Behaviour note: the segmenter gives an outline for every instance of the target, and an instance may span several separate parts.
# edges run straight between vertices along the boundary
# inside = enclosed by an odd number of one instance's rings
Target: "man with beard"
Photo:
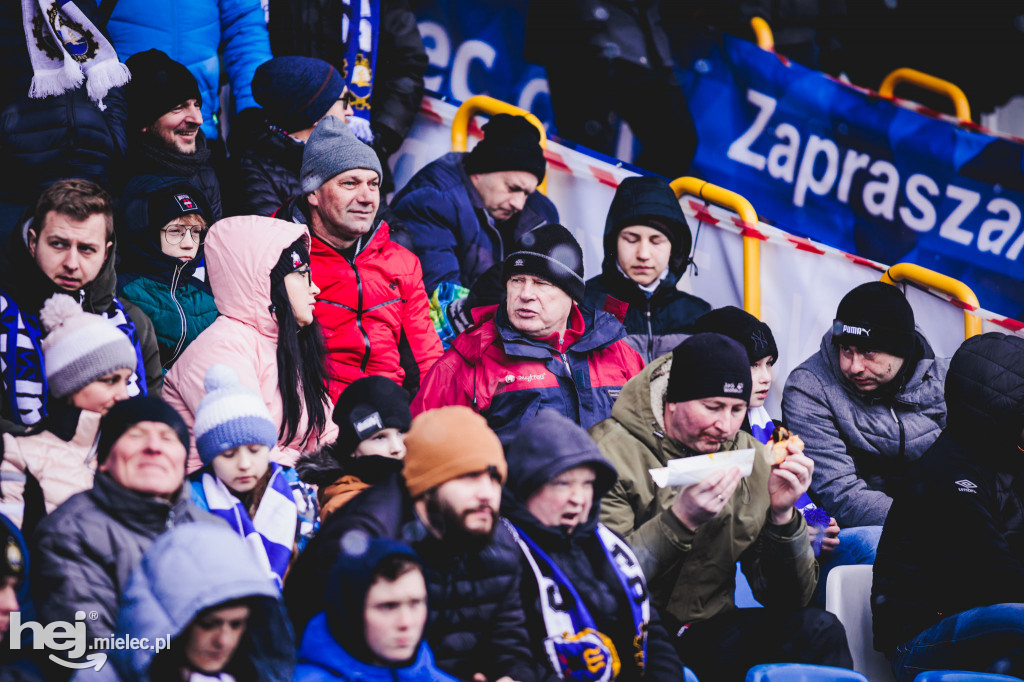
[[[356,528],[374,537],[385,537],[408,542],[422,559],[431,609],[425,636],[440,669],[462,680],[481,682],[527,682],[543,677],[531,659],[520,598],[520,570],[516,545],[506,529],[496,521],[507,468],[500,442],[481,417],[465,406],[450,406],[424,412],[413,421],[405,441],[407,449],[403,471],[370,488],[328,518],[318,534],[295,563],[285,583],[284,598],[299,637],[313,615],[323,608],[323,595],[331,568],[342,550],[343,536]]]
[[[132,55],[126,62],[133,78],[125,88],[128,107],[129,148],[121,187],[133,176],[145,174],[166,177],[183,177],[199,188],[210,203],[213,223],[223,217],[220,187],[203,130],[202,99],[196,79],[185,66],[173,60],[160,50],[152,49]]]

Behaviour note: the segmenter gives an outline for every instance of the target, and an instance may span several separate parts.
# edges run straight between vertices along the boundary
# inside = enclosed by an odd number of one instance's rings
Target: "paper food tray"
[[[667,467],[648,470],[654,481],[659,487],[685,486],[699,482],[715,471],[735,466],[739,467],[744,477],[749,476],[752,471],[755,452],[753,448],[731,451],[725,451],[706,455],[689,457],[670,461]]]

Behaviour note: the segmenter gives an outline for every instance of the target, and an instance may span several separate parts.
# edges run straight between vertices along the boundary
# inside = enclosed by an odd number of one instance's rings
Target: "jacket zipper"
[[[173,529],[175,522],[175,511],[173,506],[169,511],[166,523],[166,529]]]
[[[581,401],[579,386],[576,385],[571,366],[565,353],[558,351],[563,363],[567,370],[569,380],[573,385],[576,394],[577,408],[577,421],[582,414],[582,399]]]
[[[646,309],[645,313],[648,332],[648,355],[647,362],[651,362],[654,358],[653,354],[654,350],[653,337],[653,331],[651,317],[651,312],[650,299],[646,299]]]
[[[363,338],[365,349],[364,355],[360,365],[360,371],[365,372],[370,358],[371,346],[369,337],[362,323],[363,307],[363,292],[361,278],[355,263],[355,257],[350,262],[357,284],[357,306],[355,312],[356,317],[355,322],[356,326]]]
[[[183,309],[176,297],[176,291],[184,265],[183,263],[175,267],[175,272],[172,278],[170,292],[171,299],[178,311],[181,324],[181,335],[168,362],[164,366],[165,368],[171,365],[178,357],[182,351],[187,334],[187,320]]]
[[[905,448],[905,429],[904,425],[897,415],[893,407],[890,407],[890,411],[893,418],[899,427],[900,435],[900,444],[898,454],[898,456],[901,460],[904,456]]]

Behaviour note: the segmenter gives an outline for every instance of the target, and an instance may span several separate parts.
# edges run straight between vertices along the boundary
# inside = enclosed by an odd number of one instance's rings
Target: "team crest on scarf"
[[[47,19],[55,35],[59,36],[67,52],[76,62],[83,63],[95,57],[99,48],[99,43],[90,31],[86,29],[80,24],[69,17],[63,16],[56,4],[48,8]]]

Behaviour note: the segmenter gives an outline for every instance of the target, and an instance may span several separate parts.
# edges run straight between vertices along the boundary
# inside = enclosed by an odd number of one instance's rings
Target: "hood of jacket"
[[[969,451],[981,456],[992,456],[995,465],[999,454],[1007,452],[1017,461],[1024,457],[1015,446],[1021,442],[1021,433],[1024,428],[1024,338],[992,332],[970,338],[961,345],[952,358],[945,382],[945,396],[947,412],[947,428],[952,436],[962,444],[971,446]]]
[[[692,235],[678,201],[671,192],[665,192],[665,181],[660,178],[637,178],[625,187],[620,186],[609,208],[604,233],[604,259],[602,265],[603,275],[629,279],[617,269],[617,241],[619,231],[624,227],[643,223],[645,219],[653,218],[665,224],[673,235],[673,247],[668,269],[674,277],[673,285],[686,269],[692,244]]]
[[[133,178],[124,188],[115,217],[117,232],[123,237],[117,265],[118,281],[123,284],[126,276],[143,276],[170,285],[176,270],[180,270],[180,278],[192,277],[202,260],[204,246],[200,244],[192,260],[184,264],[178,259],[162,252],[160,231],[163,225],[151,225],[149,211],[150,199],[156,192],[178,186],[197,200],[202,211],[207,217],[211,215],[211,210],[202,191],[184,178],[172,178],[153,175],[140,175]],[[194,280],[196,285],[205,286],[198,280]]]
[[[115,636],[146,637],[153,641],[158,637],[178,637],[201,611],[234,599],[252,598],[249,624],[240,648],[261,674],[261,679],[290,679],[294,663],[293,635],[277,591],[255,560],[243,539],[225,525],[199,522],[177,526],[156,539],[132,574],[121,598]],[[134,650],[110,650],[111,660],[125,682],[149,680],[149,668],[155,655],[153,648]]]
[[[87,312],[99,314],[109,311],[115,298],[116,282],[115,262],[117,257],[117,239],[114,233],[110,239],[112,243],[104,263],[94,280],[80,289],[77,296],[61,288],[46,276],[36,263],[28,248],[28,231],[33,225],[32,211],[26,211],[19,226],[11,232],[0,256],[0,289],[13,298],[24,313],[36,316],[47,299],[55,293],[65,293],[77,298]]]
[[[846,393],[864,402],[871,403],[894,401],[911,406],[922,403],[919,393],[927,376],[936,374],[940,369],[931,346],[920,332],[914,332],[918,342],[917,360],[912,371],[906,363],[894,379],[900,385],[889,388],[888,384],[868,394],[862,393],[841,372],[838,346],[832,342],[832,333],[830,329],[823,337],[819,351],[819,357],[831,375],[834,382],[841,386]]]
[[[278,322],[270,311],[270,274],[285,248],[301,238],[310,249],[310,236],[304,225],[266,217],[254,216],[237,216],[218,221],[208,231],[205,248],[210,284],[218,312],[254,328],[262,334],[277,341]]]

